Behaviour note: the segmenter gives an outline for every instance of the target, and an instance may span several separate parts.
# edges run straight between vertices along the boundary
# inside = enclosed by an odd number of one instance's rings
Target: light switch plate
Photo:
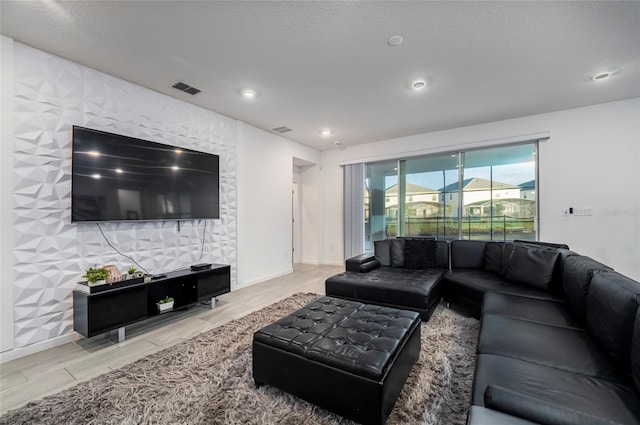
[[[593,216],[593,209],[590,207],[576,207],[578,208],[574,208],[574,215],[579,216]]]

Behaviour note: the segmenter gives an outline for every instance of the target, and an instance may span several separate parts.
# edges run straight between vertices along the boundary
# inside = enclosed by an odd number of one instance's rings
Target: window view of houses
[[[488,240],[536,239],[536,143],[418,158],[404,159],[367,164],[365,184],[365,236],[367,248],[372,247],[372,241],[399,236],[429,236],[441,239],[454,239],[458,238]]]

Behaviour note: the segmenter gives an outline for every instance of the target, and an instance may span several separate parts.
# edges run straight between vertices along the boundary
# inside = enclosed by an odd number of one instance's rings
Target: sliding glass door
[[[373,241],[400,236],[428,236],[440,239],[510,240],[517,239],[536,239],[537,222],[536,185],[536,153],[537,142],[493,148],[453,152],[443,154],[366,164],[365,193],[365,249],[373,250]]]
[[[459,206],[456,186],[459,179],[458,154],[447,154],[443,155],[411,159],[401,161],[400,181],[404,183],[404,208],[401,215],[401,223],[400,234],[404,236],[433,236],[440,239],[458,237],[459,217]]]
[[[388,190],[392,188],[398,182],[398,161],[394,160],[366,165],[364,202],[365,204],[365,250],[369,251],[373,250],[373,242],[379,240],[396,237],[397,233],[397,218],[398,214],[397,205],[397,201],[388,196]]]
[[[536,144],[525,144],[521,145],[471,151],[462,153],[463,173],[462,172],[463,221],[460,234],[466,239],[499,240],[535,239],[536,205],[535,191],[536,187]]]

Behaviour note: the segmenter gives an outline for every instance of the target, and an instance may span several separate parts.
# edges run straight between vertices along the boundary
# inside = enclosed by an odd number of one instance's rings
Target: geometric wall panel
[[[14,347],[18,348],[72,332],[72,291],[86,268],[95,264],[115,264],[123,270],[133,263],[112,249],[96,224],[70,224],[71,126],[77,125],[220,155],[220,220],[181,221],[179,229],[176,222],[106,223],[99,224],[108,241],[151,273],[161,273],[203,262],[231,264],[231,285],[236,283],[236,121],[211,111],[181,101],[15,42],[14,49],[13,177],[14,271]]]

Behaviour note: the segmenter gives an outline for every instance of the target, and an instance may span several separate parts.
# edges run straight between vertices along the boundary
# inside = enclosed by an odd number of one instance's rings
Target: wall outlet
[[[563,216],[567,216],[571,215],[571,208],[563,208],[562,210],[562,214]]]

